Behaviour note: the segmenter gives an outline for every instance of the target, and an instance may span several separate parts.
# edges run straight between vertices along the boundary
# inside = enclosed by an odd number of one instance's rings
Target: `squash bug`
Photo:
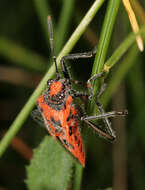
[[[93,57],[96,51],[95,50],[88,52],[82,53],[70,54],[61,58],[60,62],[61,66],[61,70],[64,77],[62,79],[60,76],[57,65],[53,42],[53,32],[52,27],[51,18],[52,17],[48,16],[48,26],[50,45],[51,51],[56,70],[56,79],[51,79],[47,81],[47,88],[39,98],[37,99],[36,104],[38,109],[33,111],[32,117],[36,120],[41,124],[43,123],[51,136],[55,139],[60,141],[65,148],[85,167],[85,150],[83,141],[81,135],[79,124],[81,120],[91,127],[101,136],[110,141],[112,141],[116,138],[115,133],[111,126],[111,124],[108,118],[118,116],[124,116],[128,113],[126,110],[122,112],[113,111],[105,113],[103,108],[98,99],[106,87],[103,84],[97,95],[95,102],[98,108],[99,115],[91,116],[83,116],[79,108],[79,106],[74,103],[74,98],[81,98],[85,97],[91,100],[93,95],[91,81],[105,76],[105,71],[95,75],[88,80],[86,84],[88,91],[88,93],[79,92],[73,89],[72,88],[72,81],[69,74],[66,63],[67,60],[82,59]],[[97,120],[100,119],[102,120],[104,124],[104,129],[94,124],[91,120]]]

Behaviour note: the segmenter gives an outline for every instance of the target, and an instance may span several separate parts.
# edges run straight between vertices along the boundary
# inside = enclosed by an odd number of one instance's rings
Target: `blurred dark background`
[[[46,1],[47,7],[44,7],[44,12],[39,12],[41,5],[43,8],[43,1],[37,0],[32,1],[30,0],[21,1],[15,0],[11,1],[5,0],[1,0],[0,3],[0,132],[1,138],[7,131],[15,118],[25,104],[39,82],[50,65],[49,59],[50,55],[50,50],[44,23],[43,20],[47,14],[51,15],[53,20],[56,51],[57,55],[65,43],[94,1],[70,0],[71,8],[67,7],[70,11],[67,23],[65,26],[62,17],[65,1],[60,0],[56,1],[54,0]],[[134,190],[145,189],[145,75],[145,60],[145,54],[138,51],[136,47],[132,47],[123,57],[120,61],[110,73],[106,82],[113,84],[112,79],[117,71],[119,65],[124,61],[131,66],[127,69],[121,71],[126,74],[122,74],[114,93],[111,99],[104,101],[107,110],[119,110],[128,109],[129,115],[123,119],[113,119],[112,123],[116,131],[117,139],[115,144],[113,145],[100,138],[90,129],[88,133],[87,163],[84,172],[82,189],[102,189],[113,185],[114,189],[121,190],[129,189]],[[26,172],[25,168],[32,156],[32,149],[38,145],[46,133],[44,129],[37,127],[30,117],[29,117],[0,160],[0,190],[22,190],[27,188],[24,182],[26,178]],[[91,50],[97,44],[101,30],[106,9],[107,1],[101,8],[89,26],[87,30],[73,49],[72,52],[83,52]],[[108,59],[117,47],[131,31],[127,14],[121,2],[112,37],[107,57]],[[71,71],[74,78],[85,81],[90,77],[93,59],[89,60],[78,61],[78,64],[71,64]],[[135,11],[140,25],[145,24],[145,2],[141,0],[139,6],[135,5]],[[132,0],[133,4],[139,2]]]

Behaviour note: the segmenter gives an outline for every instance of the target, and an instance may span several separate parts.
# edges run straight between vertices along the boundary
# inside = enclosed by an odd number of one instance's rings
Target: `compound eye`
[[[51,79],[47,81],[47,86],[50,86],[52,84],[53,80]]]
[[[59,95],[59,99],[63,99],[64,97],[64,93],[62,93]]]

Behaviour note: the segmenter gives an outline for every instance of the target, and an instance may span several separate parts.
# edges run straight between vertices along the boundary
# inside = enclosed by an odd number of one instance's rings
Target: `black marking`
[[[64,102],[60,102],[58,101],[57,103],[53,102],[50,102],[47,97],[48,96],[44,96],[45,103],[49,106],[54,110],[58,111],[63,110]]]
[[[47,83],[48,89],[51,85],[51,84],[56,80],[51,79],[47,81]]]
[[[78,148],[80,145],[80,139],[78,142]]]
[[[60,121],[61,120],[55,120],[51,115],[50,122],[48,119],[47,121],[55,128],[56,132],[62,132],[63,131],[62,128]]]
[[[79,105],[75,104],[72,104],[72,106],[77,112],[77,117],[81,118],[79,117],[82,116],[84,114],[82,109]]]
[[[50,116],[52,117],[50,118],[52,122],[56,124],[57,126],[62,127],[61,124],[60,120],[55,120],[54,117]]]
[[[69,134],[71,137],[72,133],[72,126],[70,126],[69,129]]]
[[[63,139],[63,141],[66,146],[71,149],[75,149],[74,148],[71,144],[66,141],[66,139]]]
[[[64,103],[64,109],[66,109],[66,100]]]
[[[39,111],[43,113],[43,108],[39,106]]]
[[[67,122],[71,119],[73,119],[73,115],[71,109],[69,115],[67,118]]]
[[[77,141],[77,136],[75,136],[75,141]]]

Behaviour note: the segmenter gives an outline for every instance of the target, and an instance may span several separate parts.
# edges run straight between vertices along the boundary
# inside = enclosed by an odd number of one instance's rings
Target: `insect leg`
[[[113,130],[111,126],[111,124],[108,119],[108,118],[113,117],[120,116],[124,116],[128,113],[126,109],[125,111],[121,112],[114,111],[105,113],[104,111],[100,111],[103,113],[98,115],[93,116],[83,117],[80,119],[83,120],[85,122],[94,129],[95,129],[95,130],[97,133],[105,138],[107,138],[107,139],[112,141],[115,140],[116,136],[114,131]],[[99,119],[103,119],[103,121],[105,125],[105,130],[104,130],[93,123],[92,124],[91,120],[97,120]]]
[[[86,123],[94,129],[102,136],[107,139],[112,141],[115,140],[116,136],[114,131],[111,126],[111,124],[108,118],[113,117],[120,116],[124,116],[128,114],[127,110],[123,111],[124,112],[120,112],[114,111],[105,113],[105,112],[101,104],[98,100],[96,100],[96,104],[100,113],[99,115],[84,117],[80,119],[86,122]],[[101,128],[100,128],[90,121],[91,120],[95,120],[98,119],[102,119],[104,123],[105,127],[105,130],[104,130]]]
[[[81,59],[90,58],[94,56],[96,52],[96,48],[93,49],[93,50],[89,52],[79,53],[70,54],[66,56],[62,57],[60,62],[61,64],[61,68],[65,78],[69,79],[70,81],[70,77],[66,66],[66,62],[64,61],[68,60]]]
[[[90,93],[89,98],[90,99],[92,99],[93,95],[93,88],[91,84],[91,81],[95,80],[95,79],[104,77],[104,76],[106,72],[103,70],[103,71],[99,73],[94,75],[89,79],[88,79],[87,83],[87,87],[89,91],[89,95]],[[98,97],[104,92],[106,85],[107,84],[103,84],[98,92],[97,97]]]
[[[85,123],[91,127],[96,131],[98,135],[110,141],[114,141],[116,137],[114,133],[112,134],[110,134],[101,128],[97,125],[91,122],[92,121],[84,120]]]
[[[89,120],[87,121],[91,120],[95,120],[98,119],[96,120],[100,119],[109,118],[119,116],[124,116],[128,113],[126,109],[125,111],[119,112],[115,111],[107,112],[103,114],[96,115],[94,116],[82,117],[81,120]]]
[[[58,133],[59,135],[61,131],[62,134],[62,130],[60,130],[60,127],[55,125],[56,124],[51,121],[47,121],[45,117],[44,119],[43,117],[38,109],[36,109],[31,112],[31,116],[35,122],[36,122],[41,126],[47,129],[50,135],[51,134],[55,139],[57,135],[57,131]],[[50,125],[53,125],[56,131],[55,133],[51,128]]]
[[[81,97],[82,98],[83,97],[88,98],[89,94],[86,92],[82,92],[78,91],[71,89],[73,90],[71,90],[75,98],[76,97]]]
[[[104,76],[105,75],[105,71],[102,72],[98,74],[96,74],[89,79],[88,78],[87,84],[85,81],[85,84],[89,91],[89,94],[84,92],[80,92],[73,90],[72,91],[75,97],[83,97],[81,96],[89,97],[89,99],[91,99],[93,95],[93,89],[91,83],[91,81],[97,79],[95,78],[100,78]],[[106,84],[104,84],[100,89],[98,96],[100,96],[103,92],[105,90]],[[84,82],[75,80],[70,80],[74,82],[73,83],[81,85],[82,84],[84,84]]]
[[[105,112],[102,105],[101,104],[98,99],[99,99],[100,95],[101,96],[105,89],[106,85],[107,84],[102,84],[97,94],[97,97],[95,102],[98,108],[98,111],[101,113],[98,115],[85,117],[81,118],[83,120],[89,125],[93,128],[102,136],[108,139],[113,141],[116,137],[115,133],[111,126],[111,124],[108,118],[113,117],[119,116],[123,116],[127,115],[128,112],[126,110],[122,112],[113,111],[111,112],[105,113]],[[92,77],[87,81],[88,85],[88,87],[90,94],[89,98],[91,99],[93,95],[93,90],[91,85],[91,81],[97,78],[103,77],[105,73],[105,71],[104,71],[100,73],[95,75]],[[98,119],[102,119],[104,123],[105,127],[105,130],[103,130],[90,121],[91,120],[96,120]]]
[[[37,109],[36,109],[32,111],[31,114],[32,119],[40,125],[40,126],[45,127],[44,121],[42,116],[39,110]]]
[[[96,74],[89,79],[88,78],[87,84],[85,81],[86,88],[88,88],[89,92],[90,93],[85,92],[81,92],[73,90],[72,91],[73,95],[76,97],[81,97],[81,98],[83,97],[91,99],[93,95],[93,89],[91,83],[91,81],[96,79],[97,78],[103,77],[105,75],[105,71],[102,72],[98,74]],[[97,96],[99,97],[104,91],[106,86],[106,84],[103,84],[100,89]],[[85,82],[79,81],[74,80],[73,83],[81,85],[81,84],[85,84],[83,83]]]

